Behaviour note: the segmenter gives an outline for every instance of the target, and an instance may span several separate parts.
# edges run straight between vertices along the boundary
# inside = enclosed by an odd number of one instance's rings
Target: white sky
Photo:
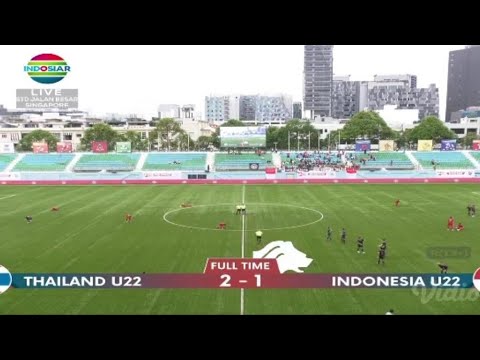
[[[0,103],[9,108],[15,108],[15,89],[20,88],[79,88],[79,108],[94,113],[109,113],[132,114],[150,117],[156,115],[157,106],[162,103],[186,104],[193,103],[204,114],[204,96],[212,94],[242,93],[246,94],[269,93],[285,93],[293,96],[294,101],[302,101],[303,55],[303,45],[193,45],[145,46],[95,45],[91,46],[57,45],[1,45],[0,50]],[[425,87],[435,82],[440,90],[440,118],[444,119],[447,79],[448,51],[464,48],[463,45],[337,45],[334,49],[334,75],[351,75],[351,80],[373,80],[374,74],[414,74],[418,76],[418,87]],[[64,58],[73,70],[59,83],[47,86],[36,83],[23,72],[23,67],[32,57],[42,53],[54,53]]]

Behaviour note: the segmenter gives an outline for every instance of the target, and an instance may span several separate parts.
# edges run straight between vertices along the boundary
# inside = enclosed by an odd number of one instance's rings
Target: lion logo
[[[268,243],[262,250],[253,252],[253,258],[277,259],[277,263],[279,268],[280,274],[290,270],[299,273],[305,272],[299,268],[307,268],[312,263],[313,259],[307,257],[306,254],[296,249],[293,245],[291,241],[285,241],[279,240]]]

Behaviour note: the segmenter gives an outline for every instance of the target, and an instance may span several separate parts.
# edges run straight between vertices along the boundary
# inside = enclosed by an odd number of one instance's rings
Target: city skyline
[[[265,46],[254,45],[204,46],[106,46],[36,45],[28,46],[2,45],[0,75],[2,79],[0,86],[0,103],[10,109],[15,108],[15,89],[20,88],[79,88],[79,109],[95,114],[117,113],[122,114],[134,114],[147,117],[156,116],[158,104],[195,104],[198,111],[204,112],[205,96],[220,94],[261,94],[282,93],[291,95],[294,101],[303,101],[303,45]],[[440,118],[444,120],[446,101],[449,51],[462,49],[465,45],[335,45],[333,52],[333,74],[338,75],[351,75],[351,80],[372,80],[375,74],[412,74],[418,76],[418,87],[427,87],[434,82],[440,90]],[[50,86],[37,84],[23,72],[23,67],[32,57],[42,53],[54,53],[64,58],[71,67],[71,72],[60,82]]]

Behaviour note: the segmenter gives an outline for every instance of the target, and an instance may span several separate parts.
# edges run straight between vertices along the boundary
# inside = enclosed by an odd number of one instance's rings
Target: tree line
[[[284,127],[276,127],[272,126],[267,129],[266,142],[266,147],[270,149],[320,149],[335,148],[337,144],[354,144],[357,139],[368,139],[375,143],[381,140],[394,140],[399,148],[407,148],[411,145],[417,144],[418,140],[433,140],[434,144],[440,143],[442,139],[457,139],[457,135],[445,126],[443,122],[436,117],[430,116],[422,120],[415,128],[402,131],[395,131],[388,126],[383,118],[377,113],[373,111],[363,111],[354,115],[345,125],[342,129],[323,134],[308,121],[296,119],[287,122]],[[210,145],[220,148],[219,127],[212,136],[200,138],[196,141],[204,146]],[[473,134],[469,134],[459,142],[465,146],[471,146],[473,140],[480,138]],[[230,120],[222,126],[246,126],[243,122],[236,120]]]
[[[270,149],[320,149],[335,148],[338,143],[345,144],[354,144],[356,139],[369,139],[374,143],[380,140],[394,140],[399,148],[407,148],[411,145],[417,144],[417,140],[433,140],[434,144],[440,143],[442,139],[457,139],[457,135],[445,126],[443,122],[436,117],[430,116],[422,120],[415,128],[402,131],[395,131],[390,128],[377,112],[371,111],[363,111],[354,115],[341,130],[333,131],[329,134],[322,134],[308,121],[296,119],[287,122],[284,127],[268,127],[266,137],[266,147]],[[201,136],[194,142],[177,121],[171,118],[166,118],[155,121],[155,128],[150,131],[148,138],[142,139],[141,133],[130,130],[124,133],[120,133],[107,124],[103,123],[96,124],[86,130],[81,142],[81,150],[91,151],[91,141],[107,141],[109,150],[114,150],[116,142],[127,141],[131,142],[132,151],[163,150],[207,150],[211,148],[220,148],[220,130],[219,126],[210,136]],[[32,151],[32,143],[43,141],[47,142],[51,151],[55,151],[58,140],[52,133],[44,130],[35,130],[22,138],[19,145],[22,151]],[[473,140],[480,138],[475,134],[469,134],[459,142],[465,146],[471,146]],[[224,123],[221,127],[228,127],[247,126],[241,121],[232,119]]]
[[[132,151],[163,150],[170,150],[174,151],[179,150],[195,149],[195,143],[187,133],[183,130],[178,122],[171,118],[163,118],[155,121],[155,128],[149,132],[148,138],[142,138],[141,133],[131,130],[122,133],[112,128],[109,124],[103,123],[94,124],[86,130],[81,140],[81,151],[90,151],[92,141],[107,141],[109,151],[113,151],[117,142],[131,142]],[[31,132],[22,138],[19,144],[20,149],[24,151],[31,151],[33,142],[44,142],[48,143],[49,151],[56,151],[56,145],[59,140],[57,137],[48,131],[39,129]]]

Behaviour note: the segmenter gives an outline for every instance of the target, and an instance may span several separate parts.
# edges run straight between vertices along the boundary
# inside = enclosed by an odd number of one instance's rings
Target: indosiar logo
[[[44,84],[52,84],[61,81],[71,70],[66,61],[58,55],[52,54],[41,54],[32,58],[24,68],[24,70],[36,82]]]

